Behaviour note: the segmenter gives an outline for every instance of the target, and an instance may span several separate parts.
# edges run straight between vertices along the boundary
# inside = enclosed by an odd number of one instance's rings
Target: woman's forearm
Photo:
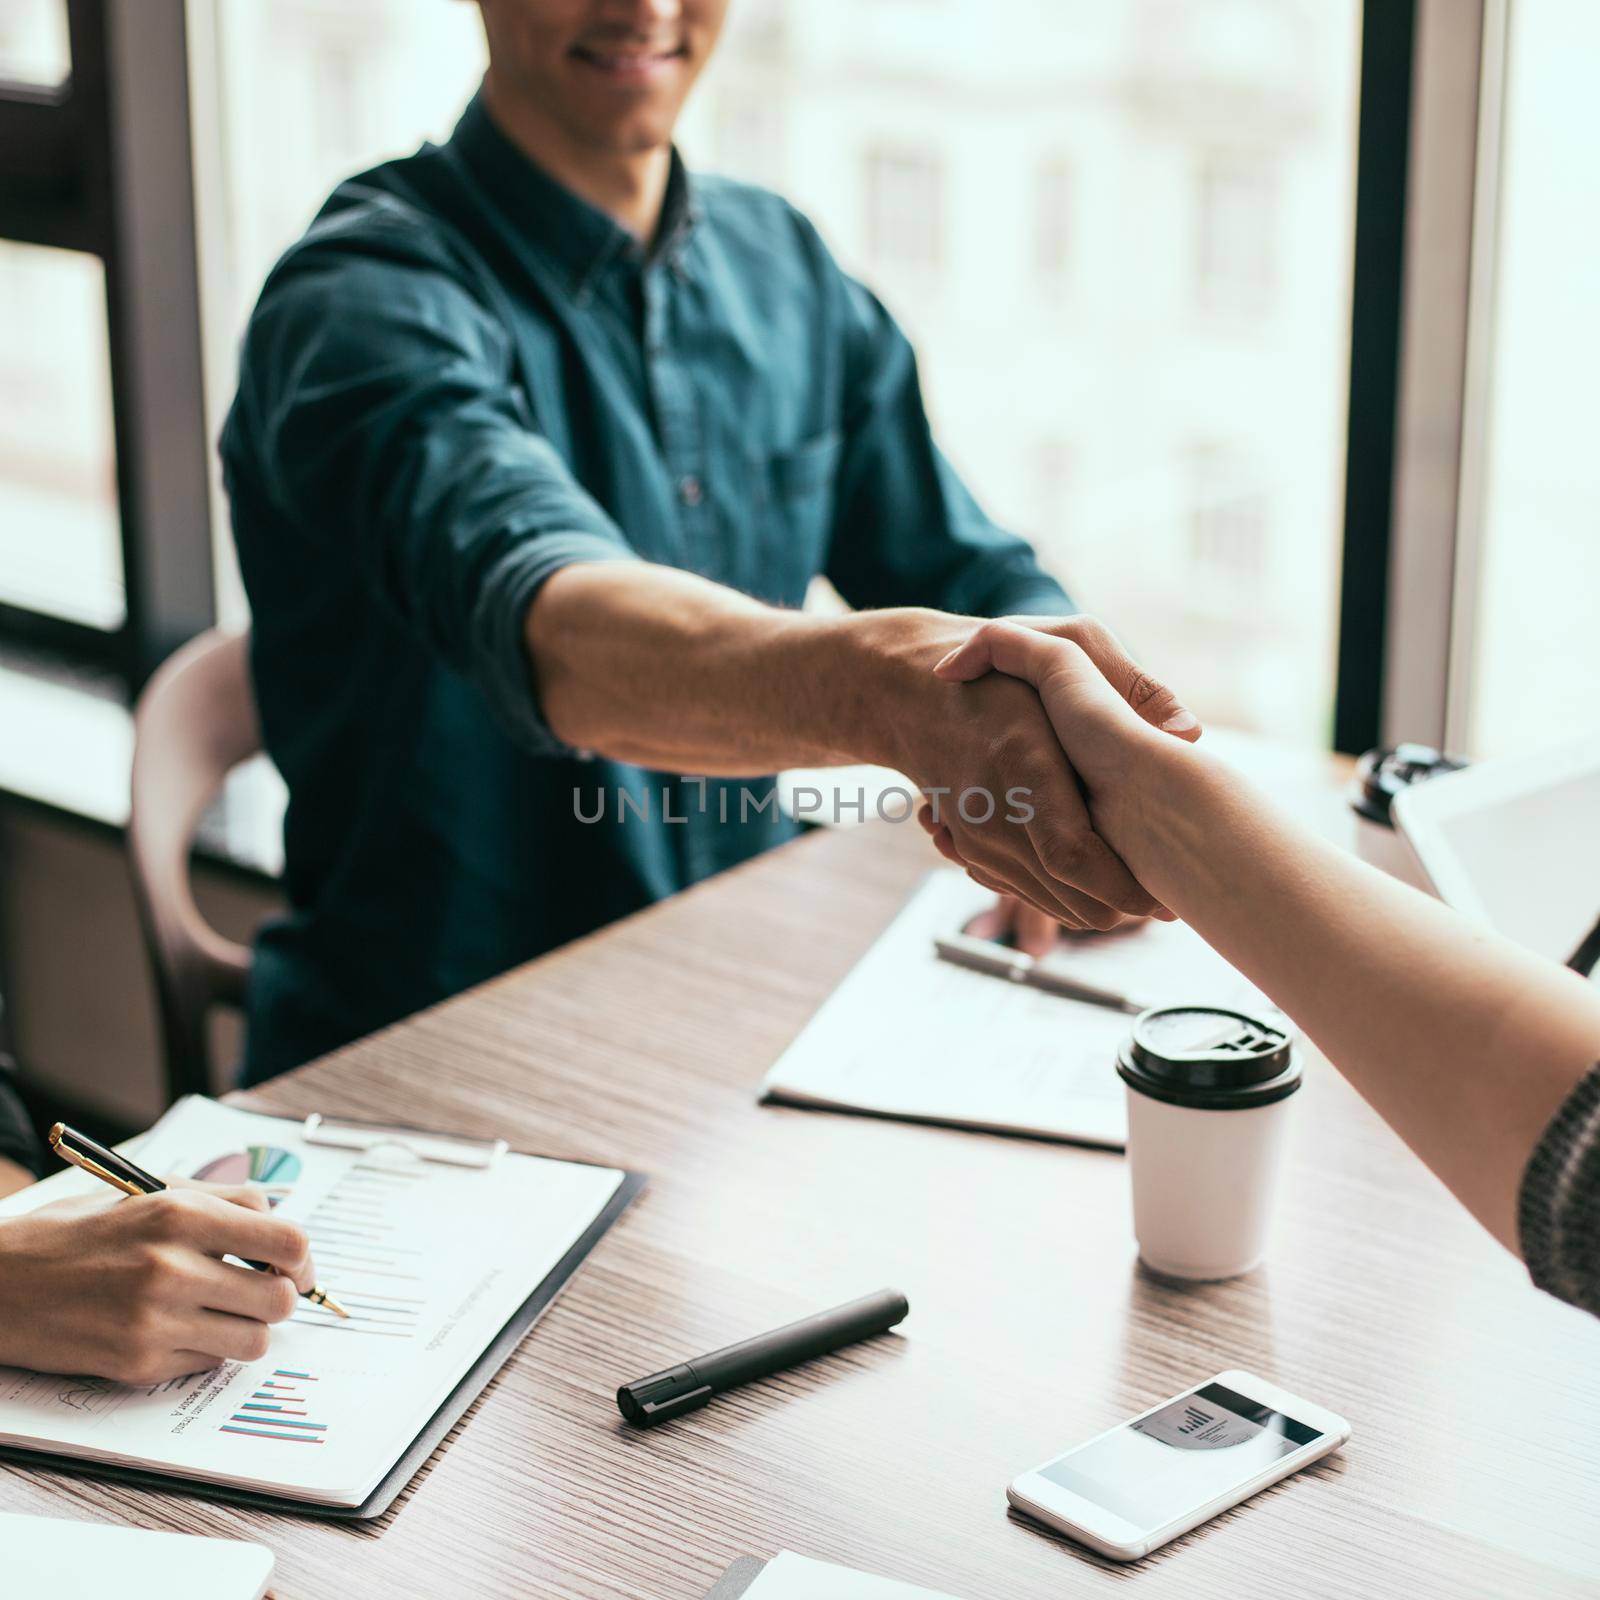
[[[1143,739],[1139,768],[1122,816],[1096,820],[1142,882],[1289,1013],[1310,1038],[1496,1237],[1516,1250],[1516,1206],[1522,1175],[1539,1136],[1586,1069],[1600,1058],[1600,993],[1578,978],[1361,862],[1298,826],[1202,750]]]

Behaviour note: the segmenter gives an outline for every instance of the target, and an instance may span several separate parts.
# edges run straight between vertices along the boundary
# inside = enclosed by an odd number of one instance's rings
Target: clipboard
[[[745,1556],[735,1560],[706,1595],[704,1600],[740,1600],[764,1570],[767,1564],[764,1559],[753,1556]]]
[[[327,1520],[370,1522],[386,1513],[463,1414],[479,1396],[599,1242],[648,1183],[645,1174],[624,1170],[622,1181],[602,1211],[503,1326],[369,1495],[359,1506],[336,1506],[139,1468],[131,1468],[65,1455],[0,1445],[0,1460],[19,1466],[44,1468],[165,1493],[183,1493],[197,1498]],[[570,1163],[600,1168],[603,1163]]]

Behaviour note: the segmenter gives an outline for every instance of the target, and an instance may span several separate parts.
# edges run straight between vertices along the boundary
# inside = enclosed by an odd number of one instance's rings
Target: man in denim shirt
[[[1018,934],[1037,943],[1058,920],[1087,927],[1155,909],[1094,831],[1032,691],[1011,682],[945,685],[929,669],[982,616],[1031,612],[1078,638],[1153,720],[1193,727],[1040,568],[1029,546],[989,521],[932,441],[910,346],[878,301],[837,267],[808,220],[772,193],[686,172],[670,141],[676,114],[716,39],[727,0],[481,0],[492,64],[450,140],[344,182],[270,276],[250,324],[222,451],[241,567],[253,610],[254,675],[267,745],[287,781],[287,915],[261,932],[250,1000],[247,1078],[265,1077],[669,894],[790,836],[771,801],[771,774],[787,765],[881,761],[938,796],[979,788],[995,799],[952,819],[961,858],[1028,905]],[[827,619],[796,610],[819,573],[860,610]],[[1036,828],[1005,795],[1025,789]]]

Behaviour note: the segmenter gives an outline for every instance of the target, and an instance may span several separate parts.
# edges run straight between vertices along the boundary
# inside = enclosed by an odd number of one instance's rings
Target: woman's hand
[[[299,1291],[314,1284],[308,1240],[298,1225],[271,1214],[261,1192],[253,1188],[186,1185],[145,1197],[61,1201],[22,1216],[0,1219],[0,1364],[149,1385],[218,1366],[225,1360],[256,1361],[269,1350],[269,1326],[290,1317]],[[227,1255],[270,1263],[284,1275],[262,1273],[222,1260]]]
[[[0,1157],[0,1199],[29,1186],[36,1180],[33,1173],[8,1158]]]
[[[1145,676],[1130,685],[1113,685],[1105,669],[1074,640],[1011,620],[985,623],[934,667],[935,674],[949,681],[971,681],[994,670],[1030,683],[1038,694],[1057,741],[1080,782],[1096,833],[1126,860],[1130,843],[1137,840],[1138,766],[1172,736],[1189,743],[1199,737],[1200,725],[1158,682]],[[958,854],[949,828],[933,823],[930,808],[924,806],[919,818],[945,857],[971,870]],[[1130,673],[1138,671],[1118,646],[1102,653],[1111,663],[1125,662]],[[972,871],[972,877],[1003,894],[1005,886]],[[1158,726],[1155,718],[1174,708]]]

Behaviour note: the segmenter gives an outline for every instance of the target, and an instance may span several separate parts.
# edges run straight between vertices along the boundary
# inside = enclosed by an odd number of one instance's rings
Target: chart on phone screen
[[[1262,1424],[1195,1395],[1172,1403],[1131,1424],[1135,1430],[1168,1445],[1185,1450],[1207,1450],[1228,1449],[1253,1439],[1264,1430]]]
[[[530,1293],[603,1209],[623,1177],[618,1171],[509,1154],[488,1172],[419,1161],[394,1144],[357,1152],[307,1144],[298,1125],[191,1098],[179,1103],[129,1154],[149,1171],[239,1179],[242,1170],[268,1190],[276,1216],[296,1221],[309,1235],[317,1280],[349,1313],[348,1319],[302,1298],[289,1320],[273,1329],[269,1357],[145,1388],[0,1368],[0,1441],[45,1439],[63,1453],[150,1461],[218,1482],[272,1488],[334,1503],[359,1503]],[[56,1193],[68,1192],[77,1174],[64,1177]]]

